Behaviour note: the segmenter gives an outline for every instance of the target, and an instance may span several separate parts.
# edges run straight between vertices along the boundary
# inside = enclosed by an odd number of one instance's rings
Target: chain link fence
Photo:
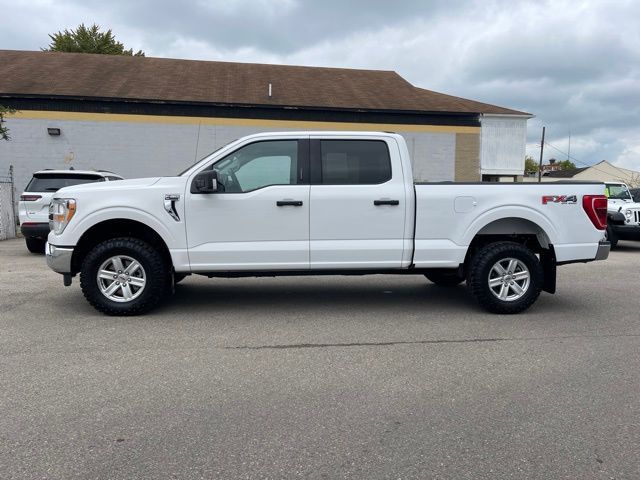
[[[9,171],[7,176],[0,176],[0,240],[15,238],[16,234],[16,213],[14,195],[14,189],[13,166],[10,166]]]

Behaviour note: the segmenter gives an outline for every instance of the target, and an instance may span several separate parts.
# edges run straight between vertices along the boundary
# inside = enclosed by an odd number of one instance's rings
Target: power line
[[[569,160],[572,160],[588,168],[592,168],[597,171],[610,176],[610,173],[596,167],[596,165],[590,165],[570,155],[566,152],[548,142],[545,142],[546,145],[563,154],[566,155]],[[626,173],[620,168],[615,165],[608,163],[617,170],[626,175]]]

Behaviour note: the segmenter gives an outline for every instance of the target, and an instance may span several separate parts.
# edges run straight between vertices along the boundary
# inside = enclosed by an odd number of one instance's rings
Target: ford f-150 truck
[[[145,178],[59,189],[50,207],[51,230],[46,248],[48,266],[63,275],[67,286],[78,273],[83,294],[96,309],[109,315],[132,315],[147,312],[173,291],[175,282],[190,274],[220,277],[329,274],[422,274],[437,285],[452,286],[465,281],[481,306],[494,313],[518,313],[533,305],[542,290],[555,293],[556,265],[606,259],[611,248],[605,238],[607,203],[602,183],[489,184],[440,182],[414,184],[409,153],[402,135],[376,132],[292,132],[254,134],[225,145],[175,177]]]

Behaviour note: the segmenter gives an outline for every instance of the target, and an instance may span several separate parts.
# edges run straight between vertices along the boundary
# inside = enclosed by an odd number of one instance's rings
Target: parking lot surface
[[[20,239],[0,243],[0,479],[269,478],[582,478],[640,478],[640,244],[622,241],[607,261],[560,267],[557,295],[544,294],[528,312],[513,317],[487,314],[476,306],[464,287],[439,288],[420,276],[323,277],[259,279],[209,279],[192,276],[179,285],[174,298],[146,317],[110,318],[95,312],[83,298],[77,280],[69,289],[46,267],[44,257],[29,254]]]

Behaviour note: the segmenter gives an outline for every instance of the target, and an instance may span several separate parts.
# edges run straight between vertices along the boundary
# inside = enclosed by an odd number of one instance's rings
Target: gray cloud
[[[571,130],[573,155],[579,162],[592,163],[605,159],[640,170],[640,29],[636,28],[640,12],[640,3],[630,0],[613,2],[593,0],[518,1],[498,0],[469,1],[379,0],[362,1],[244,0],[175,2],[144,0],[113,0],[107,3],[95,0],[42,0],[38,2],[19,0],[0,19],[0,48],[37,49],[47,45],[47,33],[93,21],[112,29],[128,47],[145,50],[148,55],[217,60],[322,65],[395,70],[417,86],[531,112],[537,116],[529,122],[529,153],[538,155],[535,144],[543,123],[547,126],[549,142],[565,150]],[[548,157],[562,157],[561,153],[549,149]]]

